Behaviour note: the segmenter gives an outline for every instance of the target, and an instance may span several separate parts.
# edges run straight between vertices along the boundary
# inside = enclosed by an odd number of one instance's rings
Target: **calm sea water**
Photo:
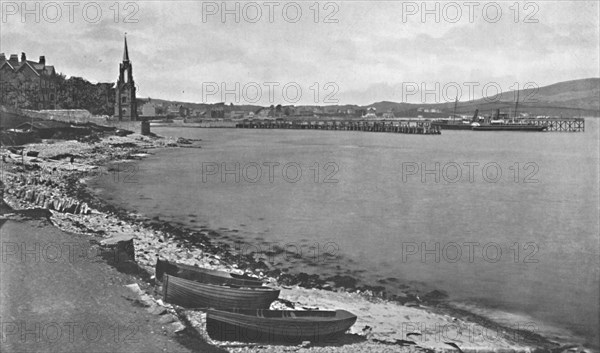
[[[446,290],[454,302],[506,324],[533,322],[540,331],[575,332],[598,345],[599,316],[599,120],[587,120],[586,133],[543,133],[444,131],[441,136],[426,136],[362,132],[155,128],[156,134],[203,139],[202,149],[176,149],[161,151],[137,164],[138,170],[128,184],[108,177],[99,178],[95,184],[106,199],[142,214],[194,228],[205,226],[220,231],[224,241],[237,242],[242,252],[259,251],[277,266],[327,275],[351,275],[368,284],[383,285],[392,293],[405,283],[424,292],[434,289]],[[275,244],[299,256],[270,255],[266,254]]]

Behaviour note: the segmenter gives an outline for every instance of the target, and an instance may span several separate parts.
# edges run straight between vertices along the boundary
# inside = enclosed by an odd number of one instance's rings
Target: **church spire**
[[[116,94],[115,105],[115,115],[121,120],[134,121],[137,117],[136,89],[133,77],[132,69],[132,64],[129,59],[128,47],[127,42],[126,34],[125,32],[124,41],[123,63],[122,61],[119,65],[119,76],[115,90]]]
[[[123,60],[124,62],[128,62],[129,60],[128,50],[127,43],[126,33],[125,32],[124,39],[124,47]]]

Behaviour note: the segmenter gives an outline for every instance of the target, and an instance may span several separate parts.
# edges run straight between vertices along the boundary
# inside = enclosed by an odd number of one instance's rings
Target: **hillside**
[[[533,89],[519,90],[519,111],[525,111],[535,115],[575,116],[580,114],[587,116],[600,116],[600,77],[579,80],[567,81]],[[485,114],[497,109],[506,110],[515,108],[516,91],[504,92],[492,102],[485,99],[481,99],[470,101],[459,101],[457,105],[457,114],[472,114],[476,108]],[[397,112],[410,113],[415,112],[418,107],[439,109],[450,114],[454,109],[454,102],[435,104],[415,104],[388,102],[383,101],[369,105],[374,107],[379,111],[388,111],[393,109]]]
[[[600,116],[600,78],[589,78],[562,82],[534,89],[519,90],[519,103],[518,108],[520,112],[527,112],[533,115],[566,116]],[[514,110],[516,91],[504,92],[492,102],[485,99],[481,99],[470,101],[458,101],[456,113],[470,115],[477,109],[483,114],[489,114],[497,109],[504,111]],[[429,109],[433,108],[441,110],[444,116],[454,111],[454,102],[431,104],[418,104],[383,101],[361,107],[375,107],[379,113],[393,111],[397,114],[405,116],[415,116],[420,114],[417,109],[422,108]],[[157,99],[151,99],[156,102],[170,104],[181,104],[194,109],[209,109],[213,104],[180,102]],[[261,106],[249,105],[236,105],[230,109],[238,111],[256,111]],[[348,104],[346,105],[328,105],[337,109],[360,108],[356,105]]]

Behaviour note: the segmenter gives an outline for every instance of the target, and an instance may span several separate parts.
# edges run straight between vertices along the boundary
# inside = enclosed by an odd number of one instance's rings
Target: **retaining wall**
[[[70,123],[77,123],[81,124],[88,123],[92,123],[103,126],[115,127],[121,129],[129,130],[140,133],[141,129],[141,121],[118,121],[110,117],[94,116],[87,110],[43,110],[39,111],[27,110],[23,110],[24,115],[31,118],[35,118],[60,121]]]

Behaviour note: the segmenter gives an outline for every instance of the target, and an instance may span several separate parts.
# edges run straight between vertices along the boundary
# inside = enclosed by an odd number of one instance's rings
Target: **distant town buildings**
[[[446,114],[441,109],[433,108],[415,107],[408,111],[398,111],[394,108],[383,108],[379,110],[374,106],[364,107],[345,105],[347,106],[277,105],[265,106],[237,105],[222,103],[207,104],[203,103],[182,103],[148,99],[138,99],[138,116],[147,119],[184,119],[188,122],[195,122],[221,120],[239,120],[248,119],[265,120],[290,119],[367,119],[376,120],[381,119],[390,120],[410,117],[431,118],[442,118],[441,114]]]
[[[377,112],[375,107],[368,107],[365,115],[363,115],[363,118],[376,118],[377,116]]]
[[[146,99],[138,99],[138,115],[146,119],[184,119],[189,122],[195,122],[217,120],[241,120],[245,119],[266,120],[289,119],[349,119],[390,120],[414,117],[426,119],[437,119],[447,117],[447,112],[437,108],[416,107],[398,111],[396,108],[378,108],[374,106],[365,107],[355,106],[323,106],[301,105],[297,106],[291,105],[274,105],[262,107],[258,106],[226,104],[222,102],[213,104],[195,103],[178,103],[166,101]],[[522,117],[526,117],[526,113],[520,113]],[[470,113],[463,117],[470,118]],[[460,119],[460,113],[455,115]]]
[[[26,54],[22,52],[20,60],[17,54],[12,54],[8,60],[3,52],[0,55],[0,103],[6,104],[10,106],[19,107],[28,106],[33,109],[55,109],[57,97],[56,74],[54,66],[46,65],[45,56],[39,56],[39,62],[27,60]]]
[[[142,107],[138,106],[138,115],[142,117],[154,117],[159,115],[159,113],[160,105],[157,104],[151,101],[147,101],[149,102],[142,103],[141,106]]]
[[[443,112],[439,109],[433,108],[425,108],[421,107],[417,109],[417,112],[422,113],[441,113]]]
[[[132,121],[137,120],[137,112],[136,89],[132,71],[132,64],[129,58],[127,42],[126,36],[124,39],[124,47],[123,60],[119,67],[119,76],[116,87],[115,116],[121,121]]]

